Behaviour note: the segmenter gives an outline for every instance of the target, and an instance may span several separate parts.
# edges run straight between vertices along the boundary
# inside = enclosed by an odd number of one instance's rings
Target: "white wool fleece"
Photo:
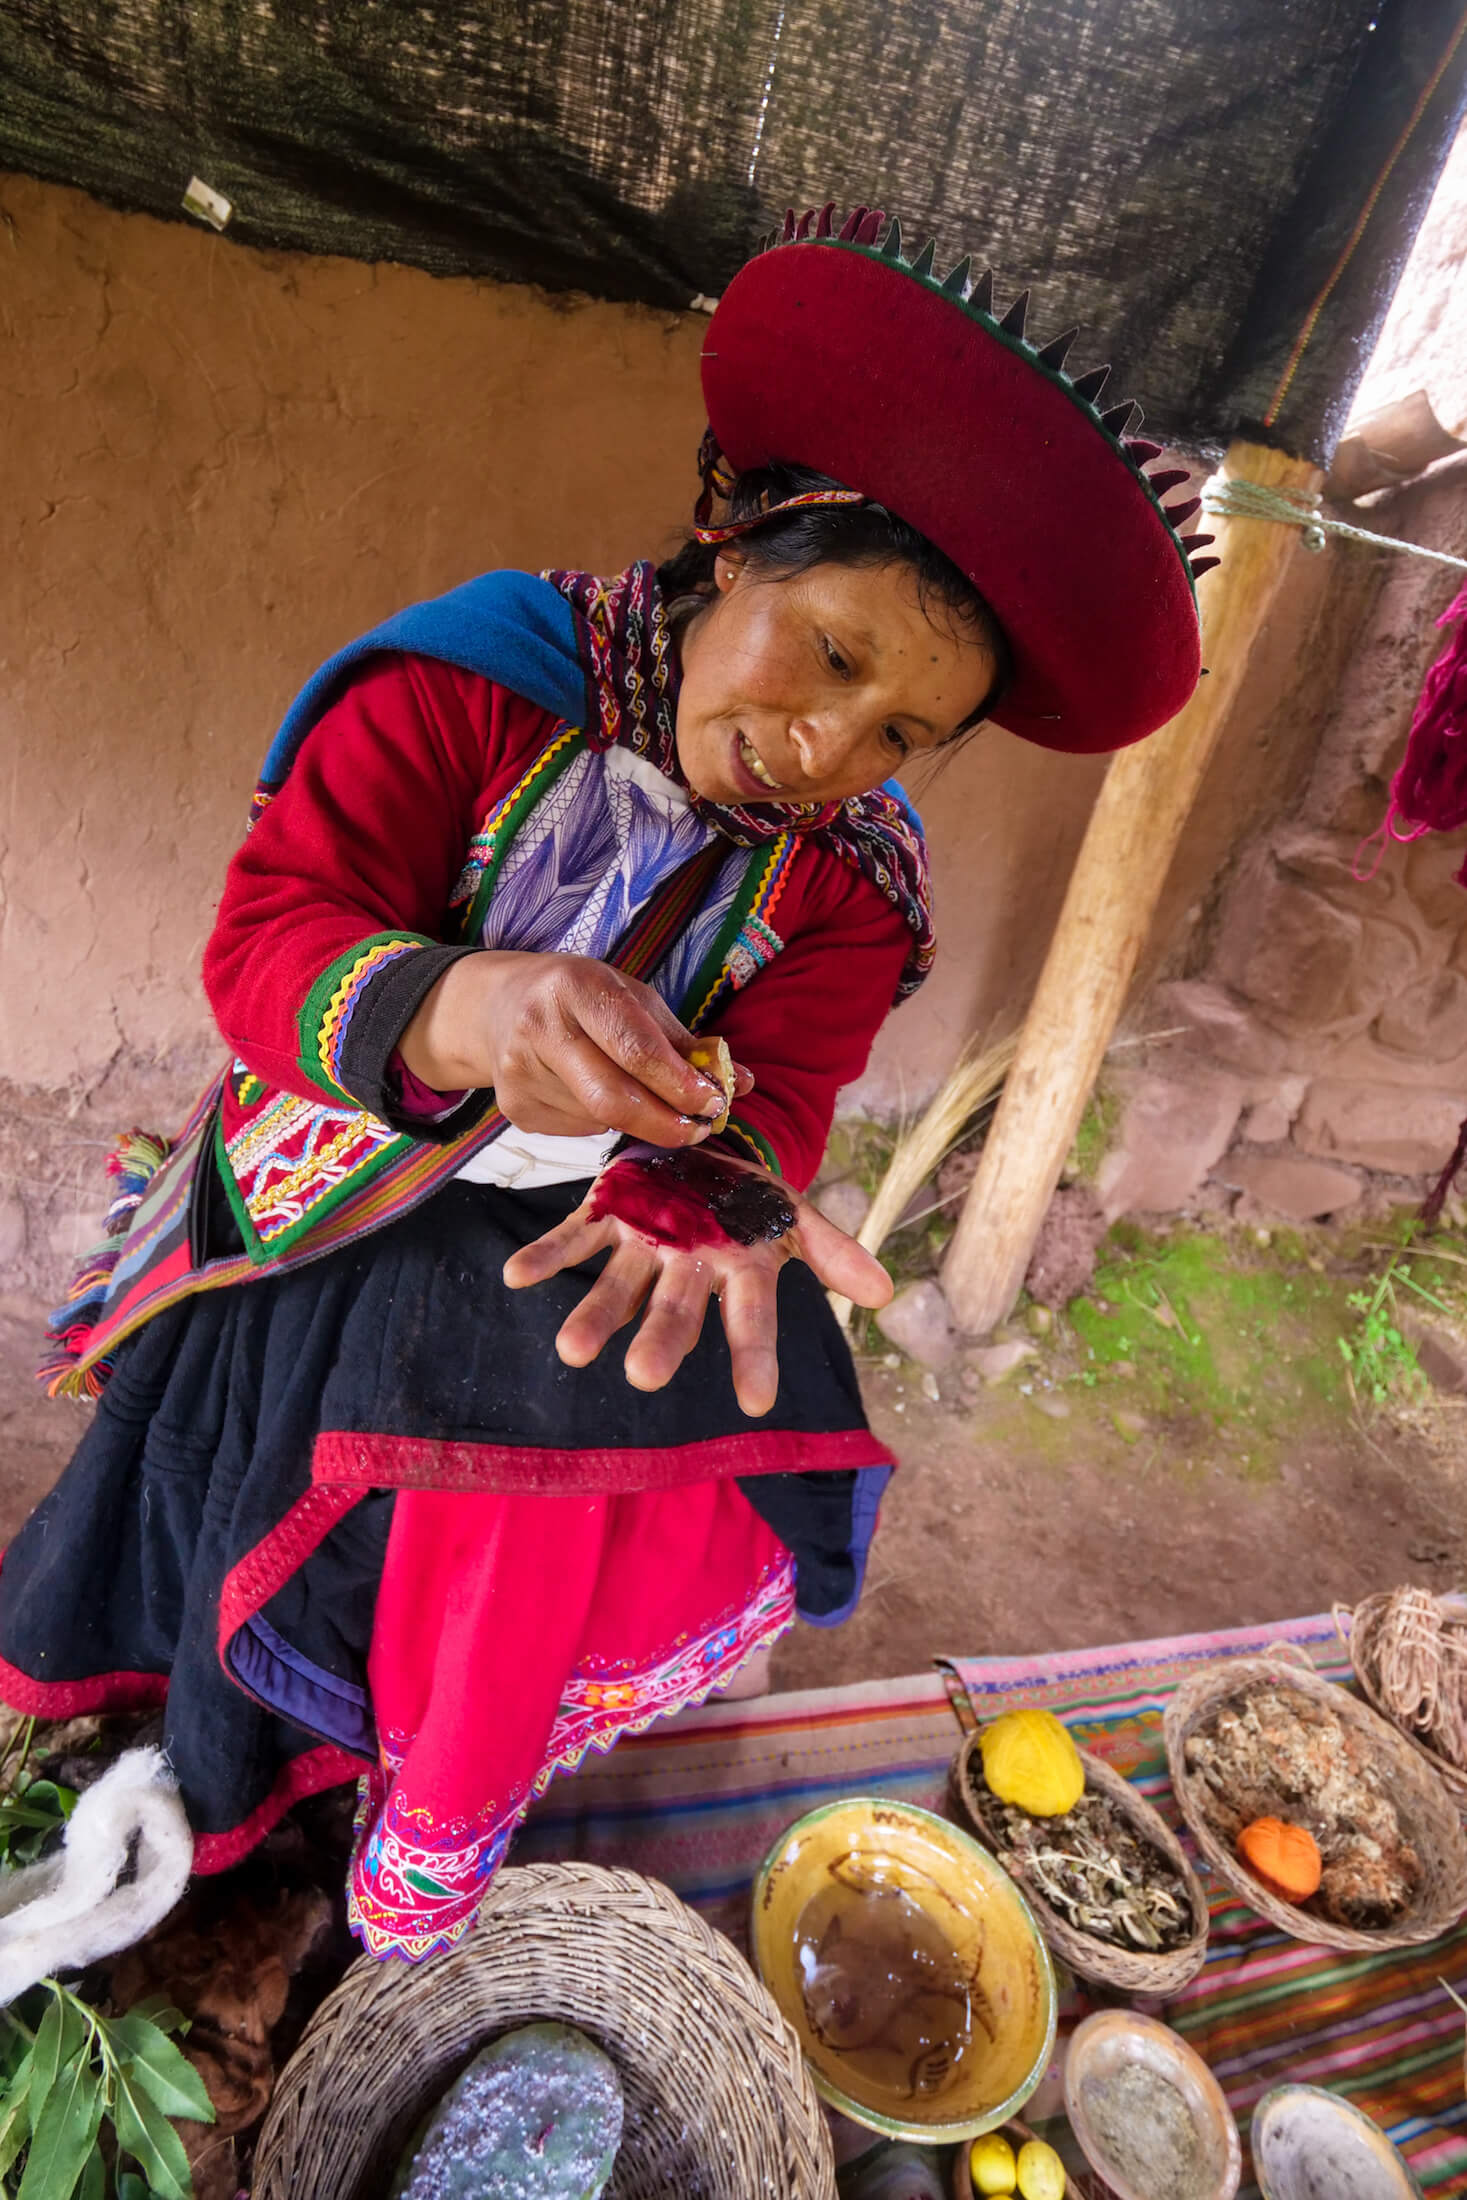
[[[0,1877],[0,2006],[7,2005],[42,1977],[80,1967],[134,1945],[165,1917],[184,1892],[191,1868],[193,1840],[170,1768],[160,1749],[148,1748],[126,1751],[102,1777],[80,1795],[66,1827],[63,1849],[53,1858]],[[136,1878],[121,1888],[117,1884],[136,1836]]]

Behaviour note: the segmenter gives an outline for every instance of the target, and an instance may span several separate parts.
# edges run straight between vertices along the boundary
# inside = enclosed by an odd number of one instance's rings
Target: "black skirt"
[[[398,1487],[491,1488],[506,1461],[526,1488],[571,1492],[579,1459],[593,1487],[661,1486],[711,1475],[730,1478],[795,1557],[801,1615],[833,1625],[854,1607],[891,1457],[867,1430],[851,1357],[817,1280],[801,1262],[788,1263],[779,1281],[780,1389],[771,1414],[753,1421],[737,1406],[726,1342],[714,1309],[690,1358],[661,1392],[641,1393],[624,1380],[625,1333],[582,1371],[561,1365],[552,1341],[597,1265],[512,1293],[500,1279],[506,1258],[566,1217],[586,1193],[583,1182],[522,1193],[456,1181],[370,1238],[287,1274],[197,1296],[159,1315],[121,1350],[91,1426],[62,1477],[9,1547],[0,1574],[0,1697],[45,1716],[165,1701],[165,1739],[199,1843],[201,1868],[233,1861],[293,1797],[372,1759],[376,1747],[366,1670],[375,1603]],[[232,1636],[227,1612],[252,1572],[262,1597],[251,1629]],[[323,1517],[319,1509],[343,1474],[354,1483],[349,1502]]]

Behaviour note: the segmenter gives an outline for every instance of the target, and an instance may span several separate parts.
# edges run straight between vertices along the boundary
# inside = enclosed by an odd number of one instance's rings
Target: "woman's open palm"
[[[776,1297],[779,1269],[791,1258],[802,1258],[825,1287],[867,1308],[887,1304],[893,1285],[879,1262],[799,1195],[762,1169],[705,1148],[696,1158],[706,1173],[753,1179],[769,1191],[763,1209],[779,1232],[742,1243],[719,1226],[716,1207],[704,1207],[699,1228],[699,1199],[647,1200],[646,1191],[671,1164],[665,1156],[620,1155],[597,1180],[586,1200],[563,1222],[510,1257],[503,1278],[511,1289],[535,1285],[609,1250],[610,1258],[556,1335],[560,1360],[576,1368],[592,1363],[616,1332],[641,1314],[640,1326],[625,1355],[627,1379],[648,1392],[665,1387],[699,1339],[710,1296],[718,1297],[730,1350],[734,1387],[742,1411],[757,1418],[772,1409],[779,1384]],[[682,1210],[667,1226],[654,1211],[660,1207]]]

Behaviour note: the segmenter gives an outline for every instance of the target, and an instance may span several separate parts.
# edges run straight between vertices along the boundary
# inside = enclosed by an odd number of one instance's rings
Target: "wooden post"
[[[942,1284],[960,1329],[985,1335],[1011,1311],[1122,1007],[1186,818],[1246,667],[1249,650],[1298,545],[1297,531],[1289,525],[1253,519],[1213,520],[1224,563],[1200,587],[1206,677],[1182,712],[1158,734],[1115,755],[1093,811],[1004,1091],[943,1268]],[[1323,478],[1317,467],[1241,440],[1230,446],[1222,472],[1274,487],[1317,491]]]

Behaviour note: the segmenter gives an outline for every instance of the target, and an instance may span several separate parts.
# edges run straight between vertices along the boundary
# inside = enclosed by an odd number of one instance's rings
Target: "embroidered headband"
[[[702,545],[715,546],[742,536],[785,512],[816,506],[863,506],[871,501],[863,493],[845,488],[810,491],[782,500],[773,500],[765,491],[753,513],[715,525],[710,522],[715,499],[727,502],[738,480],[709,427],[701,440],[698,463],[703,488],[695,508],[694,538]]]
[[[826,491],[811,491],[773,502],[766,493],[761,497],[758,508],[750,514],[717,526],[694,525],[694,538],[702,545],[716,546],[735,539],[761,526],[771,519],[802,508],[840,506],[865,506],[871,501],[860,492],[834,489]]]

